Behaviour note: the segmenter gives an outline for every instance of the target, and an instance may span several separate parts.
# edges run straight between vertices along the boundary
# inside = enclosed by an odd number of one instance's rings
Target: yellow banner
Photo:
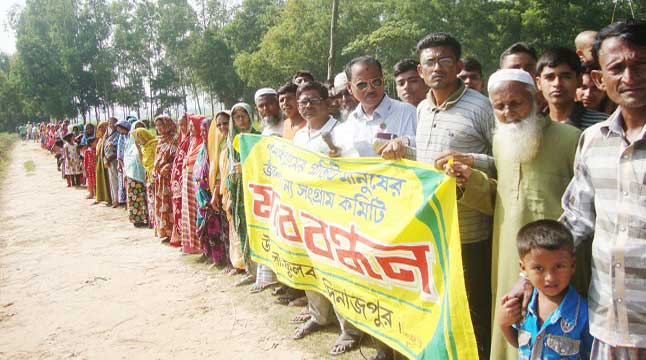
[[[300,289],[316,291],[328,298],[337,312],[360,329],[374,336],[411,359],[477,359],[477,352],[464,285],[457,217],[455,181],[425,164],[406,160],[393,162],[375,158],[347,158],[333,159],[298,147],[280,138],[243,135],[238,137],[243,169],[245,205],[252,259],[273,269],[281,282]]]

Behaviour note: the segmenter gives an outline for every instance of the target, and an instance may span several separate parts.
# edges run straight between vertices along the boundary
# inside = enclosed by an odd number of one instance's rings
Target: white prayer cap
[[[526,84],[536,91],[536,86],[534,80],[529,73],[523,70],[519,69],[500,69],[490,76],[488,82],[488,86],[487,88],[489,95],[495,87],[502,82],[509,81],[515,81],[520,82]]]
[[[257,101],[263,96],[268,95],[278,96],[278,94],[275,89],[269,88],[262,88],[258,90],[257,90],[254,97],[254,101],[258,102]]]
[[[334,79],[334,88],[336,93],[337,93],[344,90],[345,89],[348,82],[347,76],[345,72],[340,72],[342,73],[337,74]]]

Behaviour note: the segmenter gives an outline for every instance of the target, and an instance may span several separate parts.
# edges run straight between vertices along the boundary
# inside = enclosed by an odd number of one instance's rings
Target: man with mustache
[[[278,94],[273,88],[262,88],[256,91],[254,98],[255,106],[260,116],[263,129],[261,134],[264,136],[282,136],[284,124],[284,120],[280,111],[278,96]]]
[[[325,86],[317,81],[301,83],[297,90],[298,108],[301,115],[306,120],[306,125],[296,133],[293,140],[294,144],[316,152],[334,156],[357,157],[358,153],[348,144],[339,145],[343,137],[340,123],[329,114],[328,97],[328,92]],[[322,295],[314,291],[305,291],[308,301],[308,310],[311,317],[307,320],[294,332],[293,339],[298,340],[334,322],[335,312],[331,303]],[[338,355],[348,351],[357,345],[361,332],[339,316],[341,328],[341,333],[330,350],[330,355]],[[332,150],[325,138],[329,136],[328,140],[335,145],[336,149]]]
[[[515,245],[516,234],[523,225],[539,219],[558,219],[561,213],[560,199],[573,175],[574,156],[580,131],[574,127],[551,121],[538,113],[535,98],[537,90],[529,73],[518,69],[504,69],[496,72],[489,79],[488,90],[496,120],[496,129],[493,140],[493,151],[498,177],[497,181],[481,171],[456,161],[450,167],[446,161],[435,164],[442,166],[448,175],[456,176],[459,188],[459,204],[494,216],[492,251],[492,275],[491,282],[494,305],[509,291],[518,279],[519,263]],[[518,359],[517,350],[506,343],[499,327],[493,327],[490,359]]]
[[[418,72],[430,89],[425,100],[418,105],[417,112],[418,123],[416,140],[418,161],[435,164],[441,164],[451,158],[483,171],[490,176],[495,176],[494,161],[492,155],[492,134],[494,123],[491,105],[485,96],[474,90],[467,88],[457,76],[463,68],[460,43],[448,33],[438,32],[429,34],[417,44],[420,61]],[[470,309],[481,359],[488,358],[491,307],[489,279],[490,263],[491,216],[463,206],[458,206],[458,212],[465,282]],[[405,150],[400,140],[394,140],[384,150],[381,155],[387,159],[396,159],[404,156]]]
[[[645,310],[646,286],[646,86],[646,20],[613,23],[596,34],[592,54],[601,69],[592,71],[593,82],[619,107],[607,120],[592,126],[582,133],[577,151],[573,179],[563,197],[563,215],[561,220],[573,233],[575,246],[580,247],[583,241],[592,242],[592,277],[588,299],[591,334],[594,338],[591,359],[646,359],[646,314]]]
[[[345,72],[348,80],[347,90],[360,102],[342,125],[344,132],[350,138],[344,139],[344,143],[352,143],[354,147],[362,157],[379,155],[380,149],[374,149],[373,145],[377,139],[391,140],[398,137],[405,145],[414,146],[415,141],[416,123],[415,106],[392,99],[385,94],[382,66],[378,60],[371,56],[362,56],[352,60],[346,65]]]
[[[580,61],[576,53],[572,50],[565,48],[553,48],[545,51],[538,61],[537,66],[537,85],[548,105],[546,112],[552,120],[572,125],[582,130],[607,118],[607,114],[585,108],[582,104],[575,102],[577,88],[580,83],[582,69]]]

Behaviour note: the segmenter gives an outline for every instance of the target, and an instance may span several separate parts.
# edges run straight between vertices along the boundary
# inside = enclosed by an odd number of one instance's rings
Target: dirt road
[[[334,341],[336,330],[332,329],[297,342],[290,338],[294,328],[286,320],[300,309],[276,305],[268,292],[250,295],[247,288],[234,288],[232,279],[196,261],[196,256],[182,256],[177,249],[160,244],[149,229],[136,229],[129,224],[125,210],[90,204],[86,191],[67,188],[51,156],[32,143],[17,144],[0,196],[0,359],[308,359],[329,358],[325,352]],[[363,358],[357,351],[341,359]]]

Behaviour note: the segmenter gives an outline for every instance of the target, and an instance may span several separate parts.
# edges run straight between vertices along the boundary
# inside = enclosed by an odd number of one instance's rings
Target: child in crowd
[[[526,311],[525,318],[521,318],[521,304],[519,298],[503,297],[498,311],[497,320],[507,341],[519,349],[519,359],[589,359],[593,337],[589,333],[588,312],[587,301],[581,297],[570,283],[575,267],[573,237],[565,226],[555,220],[538,220],[524,226],[518,233],[517,240],[521,271],[531,283],[534,289]]]
[[[97,142],[95,137],[90,137],[86,139],[87,145],[83,150],[83,161],[86,177],[87,184],[88,194],[87,198],[90,199],[94,198],[95,194],[96,174],[95,176],[96,158],[96,142]]]
[[[67,181],[67,186],[69,187],[73,186],[77,188],[80,184],[80,180],[83,170],[83,164],[78,150],[78,146],[75,141],[72,133],[68,133],[63,138],[64,142],[63,149],[63,164],[64,174]]]

